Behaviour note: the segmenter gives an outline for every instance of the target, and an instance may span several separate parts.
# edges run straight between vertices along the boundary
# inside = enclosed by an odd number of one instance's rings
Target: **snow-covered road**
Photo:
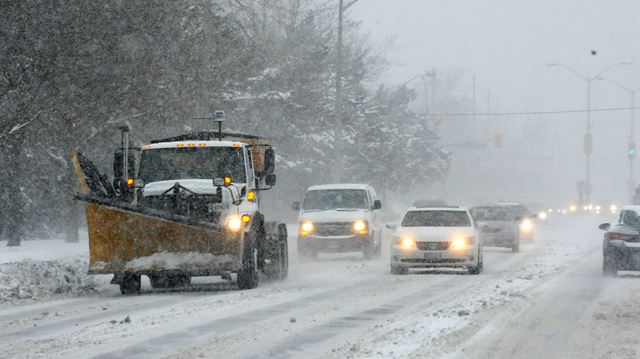
[[[605,280],[601,275],[601,235],[594,220],[572,219],[564,222],[540,226],[534,243],[523,245],[520,253],[491,248],[485,249],[485,272],[477,277],[452,271],[394,276],[389,274],[388,255],[377,261],[364,261],[357,255],[324,256],[317,262],[297,262],[292,242],[290,278],[283,282],[264,284],[255,290],[237,291],[224,282],[208,283],[205,290],[181,292],[154,292],[148,289],[140,296],[121,297],[115,286],[102,285],[95,295],[52,300],[0,309],[0,357],[235,357],[318,357],[488,357],[637,357],[640,353],[640,342],[636,336],[639,320],[640,278],[631,275]]]

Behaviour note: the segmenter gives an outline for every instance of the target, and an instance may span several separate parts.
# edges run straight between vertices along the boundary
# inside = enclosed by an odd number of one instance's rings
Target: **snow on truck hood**
[[[150,196],[156,196],[160,195],[172,187],[177,182],[182,186],[198,194],[215,194],[217,187],[213,185],[213,179],[181,179],[179,180],[172,180],[152,182],[145,184],[143,194],[145,197]],[[237,185],[240,189],[244,184],[241,183]],[[222,191],[224,193],[229,191]]]
[[[357,210],[336,210],[312,211],[303,211],[300,216],[300,221],[327,222],[348,222],[360,220],[366,220],[368,217],[368,211],[363,209],[359,209]]]
[[[458,236],[475,236],[477,231],[472,227],[399,227],[395,235],[400,237],[407,236],[411,237],[418,241],[446,241]]]

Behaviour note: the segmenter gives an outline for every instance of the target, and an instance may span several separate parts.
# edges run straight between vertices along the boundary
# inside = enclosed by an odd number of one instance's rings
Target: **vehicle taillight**
[[[628,234],[624,234],[612,232],[607,234],[607,239],[610,240],[622,240],[626,241],[632,239],[633,236]]]

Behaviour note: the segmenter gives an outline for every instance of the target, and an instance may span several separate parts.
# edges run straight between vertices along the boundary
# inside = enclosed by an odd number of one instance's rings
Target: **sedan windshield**
[[[243,148],[214,147],[196,148],[181,148],[166,148],[147,150],[142,152],[140,167],[140,177],[146,183],[168,180],[191,179],[211,179],[230,176],[234,182],[241,183],[246,182]]]
[[[304,199],[303,206],[303,210],[320,210],[343,209],[363,209],[367,208],[367,195],[365,190],[349,189],[333,189],[331,190],[314,190],[307,192]]]
[[[513,213],[509,208],[503,207],[476,207],[471,210],[472,215],[476,221],[511,221],[515,220]]]
[[[466,212],[461,211],[439,210],[433,211],[410,211],[406,213],[401,225],[404,227],[470,227],[471,225],[470,219]]]

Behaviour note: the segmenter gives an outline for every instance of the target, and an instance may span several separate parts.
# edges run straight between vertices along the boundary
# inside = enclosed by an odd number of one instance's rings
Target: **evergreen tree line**
[[[205,2],[179,1],[27,1],[9,0],[0,2],[0,113],[0,204],[0,231],[10,244],[17,245],[21,238],[64,233],[68,240],[77,240],[77,228],[82,223],[81,206],[72,199],[79,186],[68,156],[77,147],[110,176],[114,149],[119,142],[118,126],[130,125],[135,144],[190,131],[212,129],[213,123],[193,118],[209,117],[218,108],[227,111],[226,129],[271,137],[277,152],[278,185],[269,195],[268,208],[281,210],[299,198],[308,185],[335,181],[372,183],[381,192],[396,192],[408,188],[425,188],[443,178],[449,165],[449,155],[436,145],[436,136],[409,106],[417,94],[406,86],[370,88],[370,84],[385,66],[385,58],[375,52],[356,23],[346,20],[343,70],[344,98],[341,145],[336,148],[335,135],[337,121],[335,109],[337,1],[291,0],[221,0]]]

